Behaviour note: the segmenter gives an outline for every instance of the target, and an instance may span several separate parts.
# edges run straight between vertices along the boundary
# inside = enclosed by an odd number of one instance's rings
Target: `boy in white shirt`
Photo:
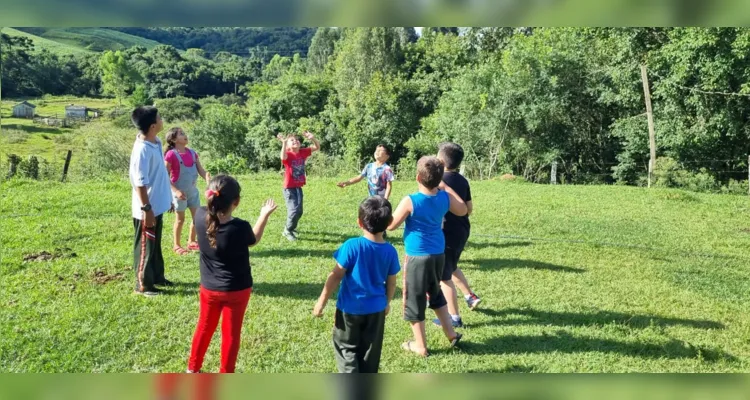
[[[132,112],[131,119],[138,130],[138,134],[131,153],[129,175],[132,188],[132,214],[135,233],[134,256],[134,267],[136,278],[135,292],[150,297],[160,293],[155,285],[172,286],[171,282],[164,277],[164,263],[161,247],[163,220],[163,214],[171,209],[172,196],[170,182],[162,153],[162,144],[157,136],[164,126],[156,107],[138,107]]]

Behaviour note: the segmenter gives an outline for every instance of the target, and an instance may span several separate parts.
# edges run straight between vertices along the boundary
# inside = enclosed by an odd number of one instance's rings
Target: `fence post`
[[[557,161],[553,161],[552,164],[551,169],[551,173],[550,177],[551,181],[551,184],[556,185],[557,183]]]
[[[646,65],[641,65],[641,70],[644,95],[646,105],[650,148],[650,156],[648,172],[648,186],[650,189],[651,186],[653,171],[655,169],[656,155],[655,131],[653,117],[651,99]]]
[[[21,161],[20,157],[14,154],[10,154],[8,155],[9,165],[9,171],[7,177],[9,179],[16,175],[18,167]]]
[[[62,177],[61,182],[64,182],[66,178],[68,171],[72,155],[72,151],[68,150],[64,166],[63,174]]]

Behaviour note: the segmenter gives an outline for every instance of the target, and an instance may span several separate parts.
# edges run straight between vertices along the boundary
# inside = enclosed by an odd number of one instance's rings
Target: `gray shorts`
[[[187,198],[184,200],[179,199],[173,194],[172,202],[174,203],[175,211],[181,212],[185,211],[189,208],[196,208],[200,207],[200,197],[198,189],[194,187],[191,189],[183,192]]]
[[[425,321],[425,308],[438,309],[448,304],[441,290],[440,283],[445,263],[445,254],[424,256],[406,256],[402,273],[404,278],[402,293],[403,297],[404,319],[408,321]]]

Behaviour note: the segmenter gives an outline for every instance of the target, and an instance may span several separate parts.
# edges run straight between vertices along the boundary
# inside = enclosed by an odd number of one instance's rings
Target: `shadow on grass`
[[[536,371],[534,367],[530,366],[517,365],[513,364],[500,369],[496,368],[485,368],[471,369],[464,372],[468,373],[531,373]]]
[[[14,129],[24,131],[28,133],[36,133],[57,134],[61,134],[62,132],[60,129],[52,127],[46,127],[34,125],[6,124],[8,125],[3,125],[3,129]]]
[[[325,282],[317,283],[296,282],[284,283],[266,283],[260,282],[254,285],[253,290],[253,296],[260,296],[286,298],[301,300],[308,300],[312,301],[317,299],[320,295]],[[329,303],[332,301],[335,306],[335,298],[329,301]]]
[[[299,240],[301,242],[307,242],[326,243],[336,245],[343,244],[346,240],[362,236],[362,232],[360,231],[351,230],[351,234],[346,234],[317,231],[300,231]],[[396,237],[394,232],[388,232],[385,240],[394,245],[403,245],[403,238],[400,236]]]
[[[701,329],[725,329],[725,325],[719,322],[707,320],[699,320],[663,317],[651,315],[641,315],[607,311],[599,311],[592,313],[556,312],[529,309],[507,309],[500,311],[485,309],[477,309],[477,313],[500,318],[487,322],[472,323],[472,327],[491,325],[529,325],[580,326],[601,326],[613,324],[623,325],[635,329],[643,329],[653,326],[682,326]]]
[[[523,247],[530,246],[534,243],[527,241],[499,242],[475,242],[470,238],[466,245],[467,248],[474,248],[478,249],[491,248],[500,249],[516,247]]]
[[[298,258],[298,257],[302,258],[307,257],[332,259],[333,254],[333,250],[309,249],[299,247],[297,248],[285,248],[267,249],[255,251],[251,250],[250,257],[251,255],[251,264],[253,258],[262,257]]]
[[[697,347],[685,342],[673,339],[661,344],[637,342],[625,342],[607,339],[574,336],[564,331],[559,331],[554,334],[530,335],[526,336],[516,335],[510,335],[493,338],[481,343],[462,342],[461,351],[468,354],[487,354],[491,355],[512,354],[547,353],[608,353],[650,359],[701,359],[711,362],[722,360],[733,361],[738,360],[733,356],[723,351]]]
[[[496,270],[511,269],[521,269],[544,270],[574,273],[582,273],[586,271],[585,269],[573,267],[551,264],[532,260],[512,259],[467,259],[466,264],[471,265],[467,268],[474,269]]]
[[[285,298],[303,300],[316,300],[319,296],[324,286],[324,282],[318,283],[291,282],[287,283],[272,283],[254,282],[252,296],[261,296]],[[198,296],[199,290],[199,282],[174,282],[174,286],[165,288],[162,293],[168,296],[172,295],[187,296]]]

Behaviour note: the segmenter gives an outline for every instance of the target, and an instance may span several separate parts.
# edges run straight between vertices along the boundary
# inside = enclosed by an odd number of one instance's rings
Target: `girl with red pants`
[[[219,175],[211,179],[206,192],[207,206],[198,209],[194,220],[200,252],[200,313],[192,344],[191,353],[188,363],[188,373],[201,372],[204,357],[220,319],[222,320],[221,335],[221,373],[233,373],[239,351],[240,337],[244,316],[252,290],[253,283],[249,259],[249,248],[260,242],[269,217],[277,207],[273,200],[269,199],[263,205],[257,222],[252,229],[248,222],[231,215],[240,203],[240,186],[235,179],[227,175]]]

